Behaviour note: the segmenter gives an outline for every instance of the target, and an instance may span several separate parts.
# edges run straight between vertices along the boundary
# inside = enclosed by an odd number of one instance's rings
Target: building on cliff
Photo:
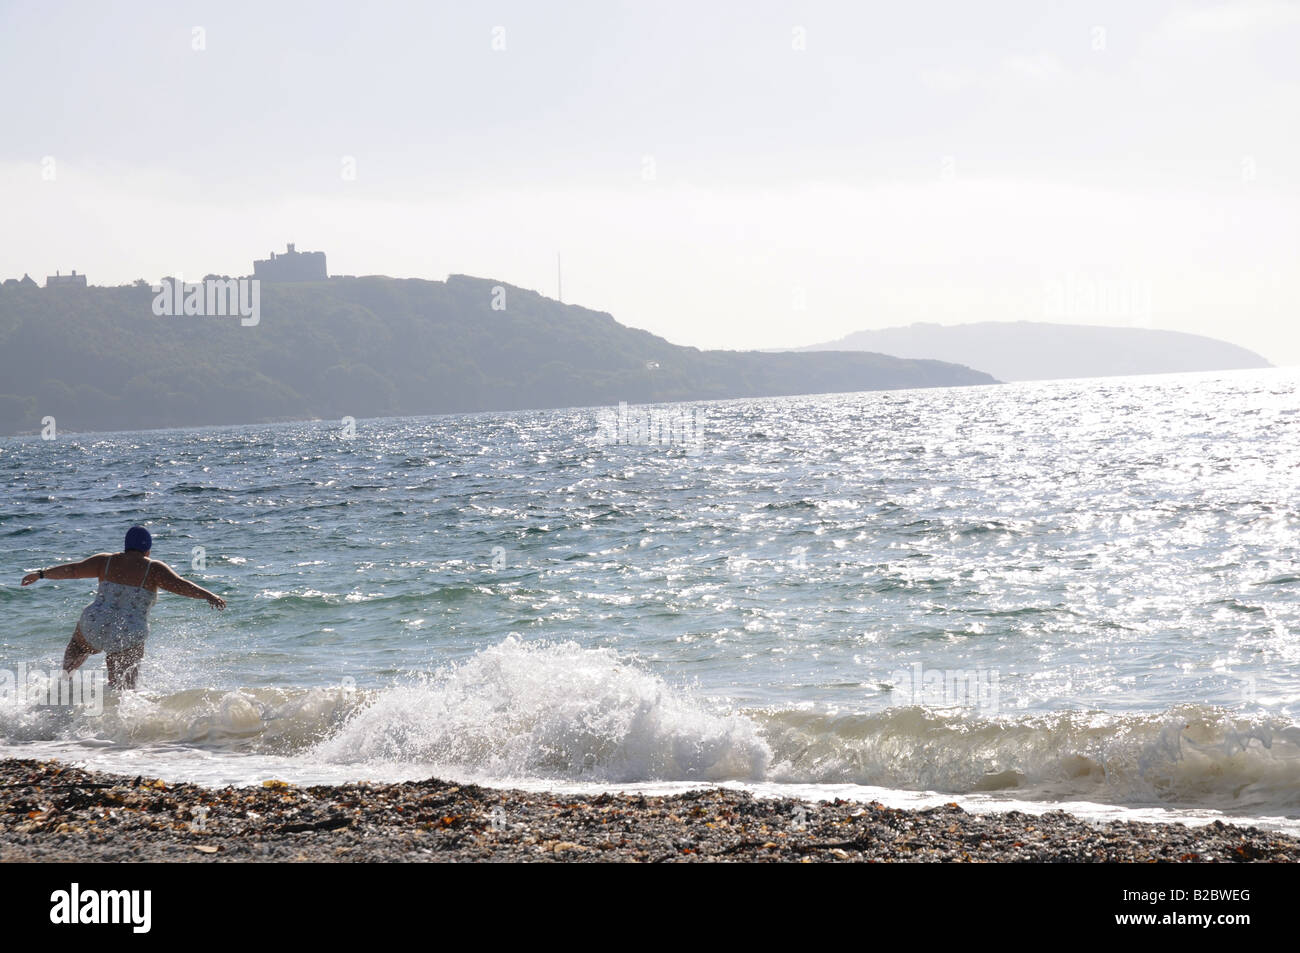
[[[79,287],[83,288],[87,286],[87,280],[85,274],[79,275],[74,269],[71,274],[67,276],[63,276],[60,272],[56,272],[56,276],[47,276],[45,285],[46,289],[56,288]]]
[[[297,252],[294,243],[288,243],[286,252],[278,255],[273,252],[268,260],[254,260],[254,278],[269,282],[322,281],[327,279],[326,257],[324,252]]]

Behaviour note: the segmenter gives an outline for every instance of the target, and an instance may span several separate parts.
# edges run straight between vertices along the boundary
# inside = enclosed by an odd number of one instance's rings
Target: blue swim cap
[[[126,533],[124,549],[145,552],[150,551],[152,547],[152,536],[145,527],[137,525],[130,528]]]

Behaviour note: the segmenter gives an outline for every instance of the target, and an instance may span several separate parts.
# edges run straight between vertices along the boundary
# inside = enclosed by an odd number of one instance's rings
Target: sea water
[[[717,782],[768,794],[871,798],[906,806],[956,801],[971,809],[1067,809],[1086,816],[1240,821],[1300,832],[1300,371],[1279,369],[710,402],[683,407],[585,409],[0,439],[0,534],[9,568],[0,587],[0,669],[54,670],[95,580],[17,584],[24,571],[118,549],[129,524],[149,525],[156,557],[229,600],[226,612],[163,592],[154,611],[139,693],[110,693],[102,713],[0,698],[0,756],[62,758],[95,768],[211,784],[448,778],[533,789],[670,791]],[[613,412],[640,423],[611,441]]]

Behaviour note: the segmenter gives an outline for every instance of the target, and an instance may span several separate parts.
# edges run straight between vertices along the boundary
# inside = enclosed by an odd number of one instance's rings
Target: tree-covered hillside
[[[55,416],[59,430],[107,430],[245,423],[301,418],[363,417],[651,402],[987,383],[993,378],[958,365],[864,353],[776,353],[709,351],[677,346],[651,334],[619,325],[612,317],[489,280],[454,275],[445,282],[368,277],[288,284],[262,283],[259,323],[244,327],[238,317],[155,316],[150,288],[0,289],[0,433],[37,431],[44,416]]]

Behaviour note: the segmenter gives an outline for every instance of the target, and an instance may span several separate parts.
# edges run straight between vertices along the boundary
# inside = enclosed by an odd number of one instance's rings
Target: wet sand
[[[1025,862],[1300,862],[1300,839],[1274,832],[1216,822],[1207,826],[1113,822],[1097,825],[1062,812],[970,814],[954,804],[918,811],[889,808],[877,803],[758,798],[744,792],[717,788],[663,797],[616,794],[575,796],[493,789],[438,781],[299,787],[277,782],[219,789],[93,772],[52,761],[2,760],[0,764],[0,862],[247,861],[351,862],[358,861],[498,861]]]

